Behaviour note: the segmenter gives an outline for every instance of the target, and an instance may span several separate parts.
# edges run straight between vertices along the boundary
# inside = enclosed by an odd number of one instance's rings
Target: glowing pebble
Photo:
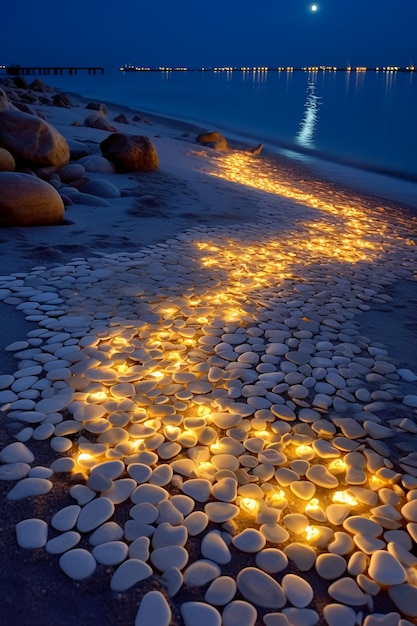
[[[238,589],[241,594],[247,601],[263,608],[276,609],[282,608],[286,603],[286,597],[280,585],[267,573],[253,567],[249,567],[241,570],[236,579]]]
[[[406,571],[398,559],[390,553],[384,550],[376,550],[371,556],[368,572],[369,576],[378,583],[385,586],[399,585],[405,582],[407,578],[407,574]]]
[[[59,564],[61,568],[68,577],[74,580],[82,580],[92,575],[96,568],[97,562],[89,551],[81,548],[76,548],[66,552],[60,557]]]
[[[310,500],[314,496],[316,489],[315,485],[308,481],[293,481],[290,485],[291,491],[299,498],[305,500]]]

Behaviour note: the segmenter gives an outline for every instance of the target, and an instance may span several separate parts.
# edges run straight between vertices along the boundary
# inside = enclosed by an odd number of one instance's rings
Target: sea
[[[279,71],[275,70],[163,71],[122,72],[115,68],[102,74],[83,73],[41,77],[45,82],[65,92],[77,93],[87,98],[116,103],[143,112],[194,123],[203,129],[220,131],[229,138],[234,137],[254,146],[262,142],[266,150],[279,153],[287,158],[309,166],[321,174],[343,182],[348,179],[378,190],[383,189],[396,199],[417,207],[417,72],[373,71]]]

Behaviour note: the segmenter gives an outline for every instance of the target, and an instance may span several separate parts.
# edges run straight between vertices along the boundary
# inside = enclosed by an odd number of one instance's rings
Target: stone
[[[223,606],[231,602],[235,595],[237,590],[237,586],[234,578],[227,576],[220,576],[211,583],[205,594],[204,599],[207,603],[217,606]]]
[[[250,603],[240,600],[236,600],[226,605],[222,614],[222,626],[254,626],[257,618],[257,611]]]
[[[216,131],[212,131],[208,132],[199,134],[196,138],[196,142],[220,151],[228,151],[230,148],[226,139],[222,134]]]
[[[234,536],[232,542],[234,546],[243,552],[251,553],[258,552],[265,546],[266,539],[261,532],[255,529],[250,528],[246,528],[240,533]]]
[[[24,443],[20,442],[14,442],[2,448],[4,449],[0,451],[0,462],[5,463],[20,463],[31,464],[35,458],[33,454],[30,450]]]
[[[173,568],[181,570],[187,565],[189,559],[189,555],[186,549],[181,546],[170,545],[160,548],[154,549],[151,554],[151,562],[156,568],[163,572]],[[142,537],[137,538],[141,539]]]
[[[340,624],[344,624],[344,626],[355,626],[356,622],[356,614],[355,610],[350,607],[341,604],[331,603],[325,606],[323,610],[323,615],[326,622],[329,626],[339,626]]]
[[[287,568],[288,562],[288,558],[286,554],[281,550],[274,548],[266,548],[257,553],[255,560],[257,567],[270,574],[279,572]]]
[[[399,611],[409,617],[417,618],[417,587],[408,583],[397,585],[388,588],[388,595]]]
[[[69,160],[69,149],[65,138],[49,123],[37,116],[13,109],[0,111],[0,142],[2,146],[11,152],[15,158],[28,164],[39,167],[52,166],[59,167],[65,165]]]
[[[82,509],[77,520],[77,529],[81,532],[89,532],[97,528],[112,516],[115,508],[113,503],[110,499],[103,497],[99,497],[86,504]]]
[[[18,500],[33,496],[43,495],[47,493],[51,490],[53,485],[52,482],[46,479],[33,477],[28,477],[21,480],[8,492],[7,497],[8,500]]]
[[[121,196],[119,189],[114,185],[110,182],[106,180],[95,179],[88,181],[79,187],[79,190],[81,193],[88,194],[102,198],[117,198]]]
[[[221,575],[221,570],[217,564],[207,559],[201,559],[194,562],[190,565],[187,568],[184,572],[184,584],[191,586],[202,586],[210,582]]]
[[[213,607],[203,602],[186,602],[181,605],[181,615],[184,621],[185,626],[196,626],[196,624],[201,624],[205,626],[221,626],[222,621],[220,613]]]
[[[367,597],[352,578],[344,577],[331,584],[328,589],[328,592],[331,597],[338,602],[353,606],[359,606],[366,605],[368,599]]]
[[[314,594],[312,587],[306,580],[294,574],[286,574],[281,581],[282,588],[288,600],[294,607],[301,608],[305,608],[312,601]]]
[[[48,530],[48,526],[46,522],[42,520],[33,518],[24,520],[16,524],[16,537],[18,545],[23,548],[34,549],[44,547],[47,541]]]
[[[397,558],[389,552],[382,550],[378,550],[371,554],[368,573],[371,578],[381,585],[386,586],[399,585],[407,581],[407,573],[403,566]]]
[[[76,548],[66,552],[60,557],[59,564],[61,568],[68,577],[74,580],[82,580],[92,575],[96,568],[96,561],[90,552],[82,548]]]
[[[137,559],[128,559],[121,564],[116,570],[113,575],[110,582],[111,591],[118,592],[126,591],[139,582],[147,578],[153,574],[152,568],[146,563]]]
[[[201,544],[201,553],[205,559],[209,559],[219,564],[226,564],[230,562],[232,558],[229,548],[218,531],[213,531],[206,534],[203,538]]]
[[[242,596],[248,601],[263,608],[275,609],[279,609],[285,606],[286,602],[286,598],[282,588],[270,575],[256,568],[248,567],[241,570],[237,576],[236,580],[238,589]]]
[[[64,218],[65,208],[59,193],[48,183],[31,175],[15,172],[0,172],[0,226],[6,227],[17,226],[25,227],[30,226],[45,226],[62,224]]]
[[[112,163],[107,159],[100,155],[87,155],[78,159],[78,163],[84,167],[87,172],[91,172],[103,174],[112,174],[116,172],[116,169],[113,163]]]
[[[126,559],[128,555],[128,548],[127,544],[121,541],[113,541],[100,544],[93,549],[92,553],[97,562],[104,565],[111,566],[118,565]]]
[[[75,547],[79,543],[81,539],[81,535],[74,531],[67,531],[48,541],[45,546],[46,551],[50,554],[61,554]]]
[[[87,127],[102,130],[109,132],[116,132],[117,128],[109,121],[104,113],[100,111],[96,111],[98,112],[92,114],[88,116],[84,119],[83,125]]]
[[[15,160],[13,156],[9,151],[4,148],[0,148],[0,172],[12,172],[16,169],[16,164]]]
[[[154,624],[158,626],[169,626],[172,614],[168,603],[163,594],[158,591],[150,591],[143,596],[136,617],[134,626],[149,626],[150,624]]]
[[[315,563],[315,567],[317,572],[323,579],[332,580],[340,578],[345,572],[347,567],[346,560],[341,555],[329,553],[323,553],[318,556]]]
[[[103,156],[113,163],[119,172],[150,171],[158,169],[159,165],[158,155],[154,146],[147,136],[135,135],[126,135],[119,133],[114,133],[101,142],[100,147]]]

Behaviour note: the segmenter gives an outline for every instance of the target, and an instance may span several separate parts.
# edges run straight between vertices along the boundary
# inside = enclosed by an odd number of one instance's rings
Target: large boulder
[[[103,156],[115,164],[116,168],[121,172],[153,171],[159,168],[159,161],[156,149],[148,137],[137,135],[127,135],[120,133],[114,133],[101,142],[100,146]]]
[[[52,125],[38,117],[15,109],[7,109],[0,112],[0,144],[7,149],[18,159],[35,166],[52,166],[61,167],[69,161],[69,148],[65,139]]]
[[[62,199],[54,187],[42,180],[32,175],[14,172],[0,172],[0,227],[23,226],[39,226],[56,225],[63,222],[65,209]]]

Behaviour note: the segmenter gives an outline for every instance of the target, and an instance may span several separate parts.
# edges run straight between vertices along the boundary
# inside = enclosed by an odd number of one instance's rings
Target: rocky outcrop
[[[0,172],[14,172],[16,165],[15,160],[12,154],[7,150],[3,148],[0,148]]]
[[[66,140],[53,126],[40,118],[15,109],[10,108],[0,111],[0,144],[11,152],[15,158],[33,166],[54,166],[59,167],[65,165],[69,159],[69,149]]]
[[[106,174],[111,174],[116,172],[116,166],[107,159],[100,155],[88,155],[78,160],[79,164],[83,165],[83,166],[87,172]]]
[[[143,172],[156,170],[159,166],[159,161],[156,149],[148,137],[137,135],[127,135],[120,133],[114,133],[101,142],[100,146],[103,156],[113,163],[119,172]]]
[[[124,114],[120,114],[114,118],[114,121],[118,123],[129,124],[129,121],[126,115]]]
[[[0,112],[11,109],[17,110],[15,109],[17,108],[13,105],[4,89],[0,88]]]
[[[64,218],[64,204],[58,192],[48,183],[32,175],[14,172],[0,172],[0,227],[14,227],[41,226],[56,225],[62,223]]]
[[[116,132],[117,128],[111,124],[111,123],[107,118],[104,113],[99,111],[87,117],[84,121],[84,126],[97,129],[104,130],[110,132]]]

